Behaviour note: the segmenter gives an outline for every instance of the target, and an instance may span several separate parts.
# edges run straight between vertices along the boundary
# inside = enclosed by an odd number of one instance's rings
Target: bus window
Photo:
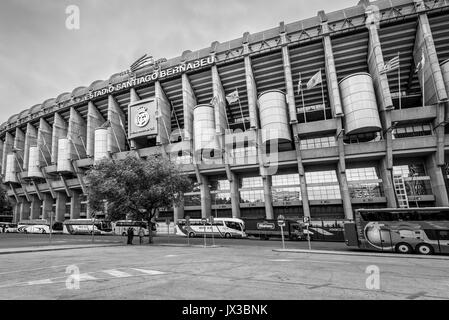
[[[439,239],[442,240],[449,240],[449,230],[439,230]]]
[[[240,224],[236,222],[229,221],[225,221],[227,227],[237,230],[241,231],[242,230]]]

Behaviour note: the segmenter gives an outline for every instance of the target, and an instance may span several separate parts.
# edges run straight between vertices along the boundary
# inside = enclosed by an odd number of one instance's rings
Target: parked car
[[[8,224],[5,229],[5,233],[18,233],[18,225],[16,224]]]

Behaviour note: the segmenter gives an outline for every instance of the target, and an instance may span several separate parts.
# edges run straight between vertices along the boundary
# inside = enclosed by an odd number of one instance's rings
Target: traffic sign
[[[285,226],[285,219],[283,215],[279,215],[277,219],[277,221],[278,225],[282,227]]]
[[[167,225],[170,225],[170,219],[168,218],[166,218],[166,221],[165,221]]]
[[[212,224],[214,223],[214,218],[215,217],[211,216],[209,218],[209,223]]]
[[[206,224],[207,223],[207,219],[206,218],[202,218],[201,220],[202,224]]]
[[[303,222],[305,223],[309,223],[310,221],[310,217],[306,216],[303,216]]]

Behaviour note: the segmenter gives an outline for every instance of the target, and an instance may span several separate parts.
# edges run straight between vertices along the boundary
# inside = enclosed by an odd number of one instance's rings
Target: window
[[[419,136],[432,135],[432,129],[430,124],[426,123],[427,124],[419,124],[409,125],[399,126],[393,129],[392,131],[392,135],[393,139],[410,137]]]
[[[240,191],[240,203],[260,203],[264,202],[264,197],[263,190],[248,190],[246,191]]]
[[[337,185],[333,185],[328,186],[315,186],[307,187],[308,192],[309,200],[324,200],[337,199],[341,199],[341,195],[340,193],[339,186]]]
[[[412,175],[419,176],[426,176],[426,175],[423,163],[409,163],[411,164],[401,165],[395,165],[393,168],[393,174],[399,174],[403,176],[401,177],[411,177]]]
[[[259,187],[263,187],[263,184],[262,177],[245,177],[240,180],[241,183],[240,188],[250,188]]]
[[[302,139],[300,142],[300,150],[321,148],[332,147],[336,146],[335,137],[336,136],[323,136],[325,137],[321,137]]]
[[[273,202],[293,201],[297,201],[301,200],[301,198],[300,187],[288,187],[286,188],[272,188],[272,194]]]
[[[329,171],[321,171],[307,172],[305,173],[306,177],[307,184],[320,183],[338,182],[335,170],[331,170]]]
[[[375,167],[366,167],[364,168],[355,168],[347,169],[346,172],[347,180],[350,181],[370,180],[374,180],[378,179],[377,173]]]
[[[276,175],[272,176],[272,185],[275,186],[282,186],[295,185],[299,185],[300,183],[299,178],[299,174],[283,174],[281,175]]]

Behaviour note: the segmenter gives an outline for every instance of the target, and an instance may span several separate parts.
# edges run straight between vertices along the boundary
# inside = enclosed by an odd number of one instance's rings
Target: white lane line
[[[112,270],[105,270],[101,271],[115,277],[129,277],[132,275],[125,272],[114,269],[110,269]]]
[[[69,265],[54,265],[56,266],[52,266],[37,268],[32,269],[18,270],[6,272],[1,272],[0,275],[15,273],[25,272],[41,270],[55,268],[63,267],[67,267]],[[85,264],[83,263],[80,263],[77,265],[81,264]]]
[[[49,284],[53,283],[51,279],[42,279],[44,280],[40,280],[30,281],[26,283],[29,285],[36,285]]]
[[[165,255],[167,256],[163,256],[166,257],[175,257],[179,255]]]
[[[268,261],[279,262],[289,262],[294,260],[284,259],[271,259]]]
[[[92,276],[86,273],[82,274],[76,275],[72,275],[73,278],[79,281],[85,281],[98,280],[98,278]]]
[[[136,268],[132,268],[130,269],[135,270],[146,274],[153,275],[158,275],[165,274],[165,273],[160,271],[154,270],[140,269]]]

